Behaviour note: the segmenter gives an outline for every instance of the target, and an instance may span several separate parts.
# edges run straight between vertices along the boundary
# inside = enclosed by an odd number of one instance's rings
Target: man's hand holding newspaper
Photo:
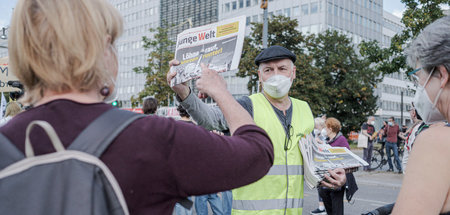
[[[309,134],[300,140],[299,144],[303,158],[304,166],[304,174],[306,183],[311,189],[320,185],[331,188],[337,188],[343,186],[335,186],[341,183],[340,179],[343,174],[345,177],[345,173],[357,171],[359,167],[366,166],[369,164],[345,147],[332,147],[326,144],[318,144],[312,134]]]

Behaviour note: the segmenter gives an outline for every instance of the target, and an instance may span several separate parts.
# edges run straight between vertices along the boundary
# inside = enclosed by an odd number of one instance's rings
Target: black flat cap
[[[287,58],[292,60],[294,63],[296,60],[296,55],[294,55],[291,51],[281,46],[275,45],[270,47],[263,50],[255,59],[255,63],[258,67],[260,63],[278,59],[283,59]]]

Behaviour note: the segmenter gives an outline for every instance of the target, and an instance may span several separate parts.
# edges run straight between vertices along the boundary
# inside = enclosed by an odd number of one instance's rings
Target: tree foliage
[[[298,25],[297,21],[281,16],[277,16],[269,20],[268,37],[268,45],[281,45],[292,51],[297,57],[295,64],[297,72],[296,77],[290,91],[291,96],[308,102],[314,115],[325,114],[339,119],[343,125],[343,132],[346,136],[351,130],[358,130],[361,122],[365,121],[365,117],[375,112],[377,98],[374,94],[374,89],[379,81],[380,74],[371,67],[371,61],[362,58],[355,52],[355,48],[350,39],[334,31],[329,31],[316,35],[303,36],[297,29]],[[256,91],[258,78],[257,67],[254,63],[254,59],[262,49],[262,23],[252,23],[252,33],[245,40],[238,75],[242,77],[250,77],[248,88],[250,92]]]
[[[381,71],[385,74],[396,73],[394,72],[413,70],[406,65],[406,58],[404,51],[408,44],[414,38],[428,25],[434,21],[444,16],[441,5],[449,4],[450,0],[401,0],[401,2],[405,4],[406,9],[401,20],[405,27],[403,31],[392,38],[390,47],[384,48],[380,48],[378,44],[371,42],[363,42],[360,46],[362,55],[372,60],[372,62],[377,64],[377,69]]]
[[[156,29],[150,29],[150,32],[157,32],[150,38],[145,36],[143,37],[144,45],[144,49],[150,51],[148,56],[147,65],[133,68],[133,71],[139,74],[146,74],[146,80],[144,89],[138,94],[137,99],[133,96],[131,99],[133,106],[138,102],[142,102],[142,99],[148,96],[154,96],[158,101],[160,105],[164,106],[168,105],[168,100],[173,97],[173,92],[168,85],[166,81],[166,74],[169,69],[169,61],[173,59],[174,53],[169,48],[176,43],[168,39],[167,29],[159,27]]]

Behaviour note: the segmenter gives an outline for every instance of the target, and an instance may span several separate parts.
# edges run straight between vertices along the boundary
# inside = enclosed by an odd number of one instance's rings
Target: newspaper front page
[[[357,171],[359,167],[368,166],[368,163],[352,152],[345,147],[332,147],[327,144],[318,144],[312,134],[308,134],[308,135],[300,140],[299,144],[303,158],[304,166],[304,172],[305,180],[307,184],[311,189],[318,186],[323,179],[324,181],[324,176],[330,168],[331,169],[342,168],[346,170],[346,172],[352,172]]]
[[[172,67],[170,71],[176,71],[177,75],[172,79],[171,84],[173,86],[201,76],[201,63],[208,65],[210,69],[223,72],[237,69],[240,61],[245,33],[245,16],[238,17],[207,25],[186,30],[177,35],[177,39],[175,55],[175,59],[179,61],[180,65]]]

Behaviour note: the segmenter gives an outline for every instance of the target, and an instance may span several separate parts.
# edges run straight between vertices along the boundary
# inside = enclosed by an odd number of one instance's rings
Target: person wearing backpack
[[[118,69],[118,59],[114,43],[122,31],[122,19],[118,11],[105,0],[18,0],[9,29],[9,50],[10,68],[26,88],[22,102],[34,106],[17,115],[0,129],[0,214],[65,214],[172,214],[175,204],[190,196],[219,192],[243,186],[258,180],[268,172],[274,160],[273,147],[267,133],[255,125],[251,117],[233,98],[226,88],[226,83],[217,72],[203,67],[202,81],[215,80],[215,85],[206,92],[217,102],[227,120],[232,136],[221,136],[194,125],[152,115],[148,116],[118,109],[104,102],[114,99]],[[241,165],[249,162],[253,165]]]

